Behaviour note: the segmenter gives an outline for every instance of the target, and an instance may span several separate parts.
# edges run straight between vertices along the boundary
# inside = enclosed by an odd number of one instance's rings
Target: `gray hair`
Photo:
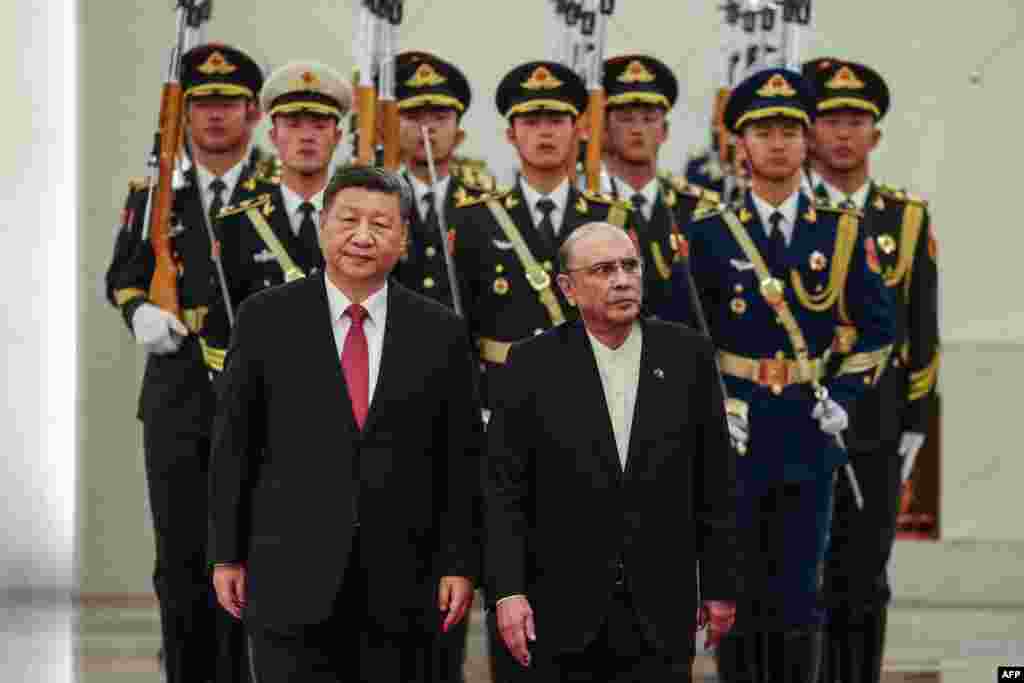
[[[620,234],[625,235],[623,228],[606,222],[596,221],[583,224],[571,232],[564,241],[558,251],[559,268],[562,273],[568,269],[576,243],[602,233]]]
[[[337,168],[324,190],[323,202],[324,212],[329,211],[336,196],[341,190],[352,187],[358,187],[377,192],[397,196],[399,200],[401,220],[406,223],[411,222],[413,207],[413,195],[411,187],[401,175],[382,168],[371,166],[362,166],[350,164]]]

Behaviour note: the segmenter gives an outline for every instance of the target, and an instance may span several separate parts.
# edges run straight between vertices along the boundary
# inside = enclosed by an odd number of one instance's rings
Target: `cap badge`
[[[554,77],[548,68],[544,66],[538,66],[532,73],[527,81],[522,83],[522,87],[527,90],[550,90],[559,88],[563,85],[562,81]]]
[[[209,56],[205,62],[196,69],[201,73],[209,76],[216,75],[225,75],[233,73],[238,67],[230,63],[220,51],[214,51]]]
[[[320,79],[314,72],[306,70],[302,73],[297,80],[296,87],[299,88],[310,90],[320,87]]]
[[[859,90],[866,87],[864,82],[858,78],[852,69],[844,64],[825,85],[831,89],[842,89]]]
[[[617,80],[620,82],[628,84],[639,83],[649,83],[656,80],[655,76],[640,60],[632,60],[627,66]]]
[[[445,83],[448,80],[439,74],[430,63],[422,62],[412,77],[405,83],[408,87],[417,88],[435,86]]]
[[[781,74],[775,74],[758,90],[756,94],[762,97],[792,97],[796,95],[796,91]]]

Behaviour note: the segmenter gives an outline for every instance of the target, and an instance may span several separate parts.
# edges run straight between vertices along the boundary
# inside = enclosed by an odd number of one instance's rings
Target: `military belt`
[[[747,380],[772,389],[773,393],[778,394],[785,388],[791,385],[818,382],[824,377],[826,367],[821,358],[809,359],[804,363],[793,359],[777,358],[749,358],[723,351],[718,351],[720,369],[724,374]]]
[[[502,365],[506,362],[512,343],[510,342],[504,342],[488,338],[478,338],[476,343],[479,351],[480,358],[485,361],[495,364]]]

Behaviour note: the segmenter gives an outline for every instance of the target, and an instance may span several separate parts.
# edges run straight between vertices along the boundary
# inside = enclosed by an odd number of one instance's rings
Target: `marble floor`
[[[995,680],[997,665],[1024,664],[1024,607],[943,607],[905,603],[895,605],[890,616],[889,646],[885,656],[885,683],[977,683]],[[158,622],[153,604],[141,601],[137,604],[90,604],[77,611],[71,620],[73,639],[68,643],[50,642],[77,672],[77,678],[49,678],[43,669],[24,670],[33,675],[3,680],[45,681],[58,680],[85,683],[158,683],[160,679],[155,653],[159,645]],[[19,614],[8,613],[4,628],[8,666],[20,656],[26,663],[47,644],[28,645],[32,635],[60,639],[55,631],[47,632],[46,610],[25,608]],[[466,669],[468,683],[490,683],[486,668],[485,641],[477,613],[471,631]],[[695,681],[715,681],[714,666],[709,657],[699,657],[695,667]]]

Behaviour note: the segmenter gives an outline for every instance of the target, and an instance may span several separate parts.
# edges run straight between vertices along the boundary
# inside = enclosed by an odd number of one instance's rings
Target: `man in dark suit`
[[[482,432],[471,349],[464,325],[450,310],[387,280],[406,240],[411,203],[406,183],[397,175],[372,168],[343,168],[325,190],[320,236],[326,271],[252,296],[241,308],[221,382],[211,470],[211,553],[216,565],[213,578],[221,605],[247,622],[256,681],[327,682],[365,680],[399,683],[430,680],[435,637],[461,620],[471,603],[479,556],[472,522]]]
[[[630,238],[621,229],[602,222],[579,227],[560,248],[559,287],[580,312],[580,321],[562,325],[511,348],[507,391],[497,397],[488,430],[488,455],[485,462],[486,569],[502,638],[514,657],[543,681],[689,681],[694,650],[694,616],[700,604],[714,615],[733,613],[735,587],[734,456],[729,444],[721,392],[710,342],[680,325],[640,318],[642,263]],[[728,619],[714,619],[712,640],[728,629]]]

